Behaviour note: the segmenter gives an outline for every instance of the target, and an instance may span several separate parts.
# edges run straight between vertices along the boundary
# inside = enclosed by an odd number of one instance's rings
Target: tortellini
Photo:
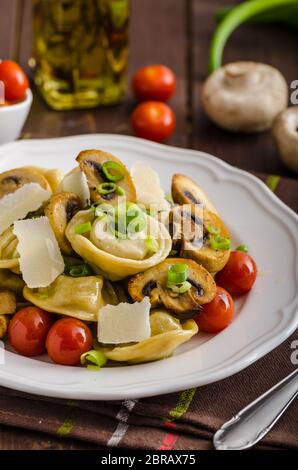
[[[50,286],[44,288],[32,289],[25,286],[23,293],[24,297],[35,305],[47,311],[66,315],[80,319],[84,321],[98,321],[98,310],[108,303],[115,304],[118,302],[115,292],[110,284],[105,282],[101,276],[72,277],[64,275],[60,275]]]
[[[99,273],[103,273],[105,277],[113,281],[119,280],[143,271],[163,261],[169,254],[171,250],[172,244],[170,236],[165,226],[146,214],[147,227],[151,235],[153,233],[158,245],[157,253],[143,252],[140,243],[140,239],[135,240],[136,234],[132,235],[132,240],[123,240],[106,236],[104,243],[100,244],[100,239],[94,240],[99,235],[94,233],[94,229],[87,233],[81,234],[76,233],[76,227],[90,223],[93,225],[98,223],[98,219],[95,219],[94,210],[85,210],[77,213],[69,223],[66,229],[66,236],[70,242],[74,251],[95,268]],[[137,255],[132,254],[132,250],[137,251]],[[145,241],[143,238],[142,242],[144,245]]]
[[[106,348],[103,349],[105,354],[108,359],[119,362],[138,363],[153,361],[165,358],[171,355],[177,347],[187,341],[198,332],[198,326],[194,320],[188,320],[181,322],[169,314],[164,310],[153,310],[150,316],[151,336],[150,338],[135,344],[125,346],[118,346],[112,349]]]
[[[19,262],[17,250],[18,241],[16,237],[13,232],[13,227],[9,227],[8,229],[3,232],[0,236],[0,269],[9,269],[14,272],[19,273]]]

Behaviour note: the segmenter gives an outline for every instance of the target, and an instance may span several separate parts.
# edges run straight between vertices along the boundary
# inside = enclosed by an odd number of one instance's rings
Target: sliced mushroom
[[[0,174],[0,198],[6,195],[14,192],[18,189],[26,184],[33,183],[37,183],[43,188],[47,190],[51,191],[51,188],[46,178],[39,172],[32,168],[16,168],[18,169],[13,169]]]
[[[179,250],[181,257],[189,258],[194,260],[201,265],[211,273],[215,273],[223,269],[229,258],[230,254],[230,250],[215,250],[210,245],[210,237],[213,235],[209,233],[210,227],[216,230],[221,237],[230,238],[229,231],[219,216],[205,209],[198,213],[198,209],[196,205],[188,205],[177,206],[172,209],[173,236],[175,237],[175,248]]]
[[[72,247],[71,246],[65,235],[65,231],[68,223],[78,211],[82,209],[82,203],[80,198],[76,194],[67,192],[62,192],[52,196],[48,204],[45,209],[45,214],[48,218],[52,227],[61,250],[64,254],[69,255],[73,253]]]
[[[172,196],[175,203],[182,204],[201,204],[207,209],[212,212],[216,214],[218,213],[216,209],[203,189],[198,186],[192,179],[184,175],[180,174],[174,174],[172,178]]]
[[[280,72],[275,68],[262,63],[239,61],[222,66],[208,77],[203,87],[202,94],[202,103],[205,111],[211,120],[223,128],[235,132],[239,131],[246,132],[259,132],[270,128],[275,117],[287,107],[288,97],[288,88],[286,80]]]
[[[284,162],[290,169],[298,173],[298,106],[292,106],[277,116],[273,124],[272,133],[275,143]]]
[[[100,184],[109,182],[102,170],[102,164],[108,161],[113,161],[121,165],[124,175],[123,179],[117,182],[117,186],[123,190],[127,201],[134,202],[136,199],[136,190],[130,174],[124,164],[117,158],[113,155],[100,150],[86,150],[81,152],[76,159],[80,166],[80,168],[86,175],[90,191],[91,199],[94,202],[109,202],[113,203],[117,201],[119,197],[117,190],[106,195],[100,194],[97,189]]]
[[[180,318],[190,318],[194,316],[203,304],[210,302],[214,298],[216,291],[216,285],[211,275],[201,266],[192,260],[188,259],[172,258],[168,258],[161,263],[153,267],[142,273],[137,274],[129,280],[128,289],[130,295],[134,301],[141,301],[145,296],[149,296],[152,308],[162,305],[173,312]],[[182,294],[174,294],[167,286],[167,277],[168,269],[172,264],[186,263],[188,267],[188,281],[193,285],[188,291]]]

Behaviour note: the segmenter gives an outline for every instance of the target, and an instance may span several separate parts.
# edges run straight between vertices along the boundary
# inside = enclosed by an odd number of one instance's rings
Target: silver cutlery
[[[263,438],[270,430],[293,401],[298,394],[298,367],[297,369],[257,399],[247,406],[235,416],[227,422],[215,433],[213,441],[214,447],[218,450],[240,450],[249,448],[253,446]]]

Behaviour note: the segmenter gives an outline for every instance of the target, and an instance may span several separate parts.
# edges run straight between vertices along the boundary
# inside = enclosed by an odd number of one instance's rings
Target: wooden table
[[[232,135],[216,127],[205,118],[200,103],[200,90],[207,73],[208,49],[212,32],[214,28],[213,13],[219,6],[238,2],[235,0],[132,0],[131,33],[131,46],[129,76],[140,66],[153,63],[165,63],[175,71],[178,81],[177,92],[171,103],[177,117],[177,130],[168,143],[177,146],[199,149],[214,154],[233,165],[249,171],[276,174],[295,179],[295,174],[290,172],[282,163],[272,143],[270,132],[257,135]],[[129,117],[135,103],[129,91],[124,102],[118,106],[90,111],[56,112],[49,110],[35,93],[33,106],[24,130],[31,137],[52,137],[99,132],[131,134]],[[242,26],[229,40],[224,57],[224,62],[242,59],[260,61],[276,66],[285,76],[289,84],[298,77],[296,44],[297,38],[296,33],[285,28],[276,26]],[[31,43],[30,0],[1,0],[0,31],[0,58],[12,58],[18,61],[27,69]],[[25,430],[0,427],[0,449],[46,449],[57,448],[66,449],[93,448],[73,440],[64,441]],[[289,178],[282,182],[287,185],[290,191],[294,184]]]

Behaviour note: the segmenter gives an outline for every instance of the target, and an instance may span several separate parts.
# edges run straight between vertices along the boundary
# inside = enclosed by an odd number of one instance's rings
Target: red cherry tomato
[[[220,287],[217,287],[217,292],[215,298],[209,303],[204,305],[202,311],[194,318],[200,330],[204,332],[211,333],[218,333],[230,324],[232,320],[234,313],[234,303],[232,298],[228,292],[224,289]]]
[[[132,124],[135,134],[139,137],[159,142],[161,142],[171,135],[175,127],[176,119],[174,114],[170,107],[164,103],[156,101],[149,101],[140,104],[136,107],[132,115]]]
[[[91,332],[88,326],[78,319],[68,318],[64,318],[59,320],[53,325],[48,334],[46,342],[46,348],[49,356],[56,364],[71,365],[76,365],[80,363],[80,355],[92,349],[93,341]]]
[[[24,100],[26,91],[28,89],[29,85],[28,79],[22,69],[18,64],[10,60],[6,60],[0,63],[0,79],[4,84],[5,95],[5,99],[9,101],[13,101]]]
[[[257,275],[257,268],[256,264],[252,258],[247,254],[243,252],[239,251],[232,251],[228,262],[225,266],[221,271],[217,273],[216,278],[216,283],[221,286],[225,288],[230,294],[234,295],[238,295],[243,294],[249,291],[252,287],[256,279]]]
[[[8,338],[11,345],[18,353],[27,356],[35,356],[40,354],[45,351],[45,344],[47,335],[53,323],[49,313],[37,307],[26,307],[16,313],[9,323],[8,330]]]
[[[174,93],[176,86],[176,78],[171,69],[163,65],[151,65],[139,69],[135,74],[132,81],[132,87],[137,99],[141,101],[148,101],[152,100],[161,101],[167,101]]]

